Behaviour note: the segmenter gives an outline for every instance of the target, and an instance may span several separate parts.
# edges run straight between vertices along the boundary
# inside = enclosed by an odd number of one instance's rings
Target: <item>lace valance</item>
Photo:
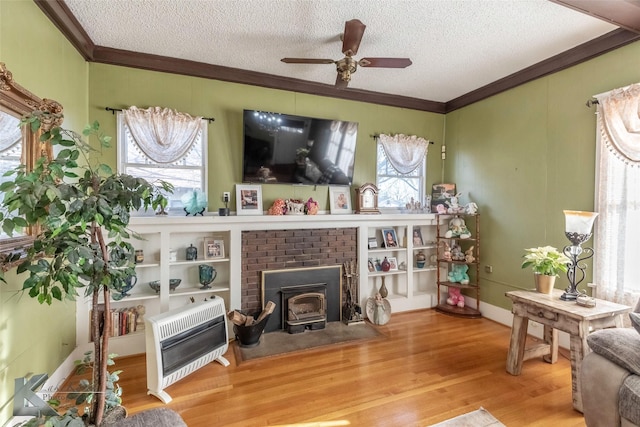
[[[628,87],[614,90],[605,94],[595,96],[598,100],[598,126],[603,140],[610,151],[630,165],[637,165],[640,161],[640,84],[635,84]]]
[[[427,154],[428,150],[428,140],[421,137],[400,134],[394,135],[380,134],[379,139],[387,157],[392,166],[401,174],[406,174],[411,172],[421,165],[424,158]]]
[[[188,114],[175,111],[168,108],[152,107],[143,110],[133,106],[123,111],[125,122],[134,140],[145,155],[155,162],[165,164],[172,163],[184,157],[191,149],[196,140],[201,127],[202,117],[193,117]]]

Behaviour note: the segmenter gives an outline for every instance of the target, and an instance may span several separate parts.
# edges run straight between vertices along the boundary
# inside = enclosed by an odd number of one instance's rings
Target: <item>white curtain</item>
[[[123,112],[126,124],[133,138],[145,155],[155,162],[163,164],[173,163],[186,155],[191,149],[197,138],[201,123],[202,117],[195,117],[166,108],[152,107],[143,110],[133,106]]]
[[[394,135],[380,134],[379,139],[387,157],[392,166],[401,174],[408,174],[423,164],[422,162],[428,151],[428,140],[414,135],[410,136],[401,134]]]
[[[22,140],[22,132],[19,126],[20,120],[5,113],[0,112],[0,153],[7,150]]]
[[[596,210],[599,214],[595,224],[595,246],[594,279],[597,297],[628,305],[635,306],[640,296],[640,276],[637,269],[640,252],[640,166],[640,83],[625,88],[617,89],[608,93],[595,96],[598,100],[597,125]]]

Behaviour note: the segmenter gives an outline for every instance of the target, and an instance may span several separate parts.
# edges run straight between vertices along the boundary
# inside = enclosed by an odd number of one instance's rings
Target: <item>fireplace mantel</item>
[[[176,306],[188,304],[189,299],[201,300],[213,293],[223,298],[229,310],[242,309],[244,300],[253,298],[253,308],[261,298],[255,287],[245,290],[249,280],[259,275],[259,271],[272,269],[271,265],[266,265],[257,271],[251,270],[256,262],[247,265],[243,261],[247,256],[245,239],[257,239],[250,251],[262,253],[266,264],[274,264],[282,251],[293,256],[276,268],[295,268],[314,265],[316,258],[326,257],[339,266],[345,261],[358,260],[359,302],[363,308],[367,300],[379,289],[383,276],[390,291],[388,299],[394,312],[398,312],[434,307],[437,303],[435,287],[435,267],[416,269],[414,259],[419,250],[435,253],[435,245],[427,244],[435,234],[436,214],[320,214],[315,216],[303,215],[271,216],[267,215],[229,216],[137,216],[131,218],[130,229],[144,237],[143,241],[131,240],[134,247],[144,249],[145,264],[136,269],[139,277],[131,296],[111,303],[117,308],[144,304],[148,315],[164,312]],[[114,351],[121,355],[144,352],[144,337],[139,334],[112,339]],[[405,270],[385,273],[368,270],[368,259],[382,258],[387,256],[396,257],[398,262],[404,262]],[[200,290],[197,271],[199,263],[211,263],[217,270],[218,276],[211,291]],[[382,242],[382,229],[393,228],[397,233],[399,246],[392,249],[368,249],[369,240],[374,237]],[[215,260],[202,259],[204,239],[223,239],[225,248],[224,258]],[[89,305],[80,301],[77,337],[78,345],[88,347],[88,324],[83,319],[88,319]],[[198,257],[196,261],[185,261],[183,253],[190,244],[198,245]],[[419,227],[426,242],[423,246],[414,246],[412,239],[405,238]],[[160,279],[163,284],[158,295],[149,289],[148,281]],[[169,278],[183,278],[182,283],[174,292],[169,289]],[[307,255],[297,247],[312,241],[315,252]],[[170,249],[178,250],[178,262],[170,260]],[[279,241],[279,247],[269,246],[270,239]],[[280,242],[284,234],[288,240],[284,243]],[[330,248],[328,241],[337,240]]]

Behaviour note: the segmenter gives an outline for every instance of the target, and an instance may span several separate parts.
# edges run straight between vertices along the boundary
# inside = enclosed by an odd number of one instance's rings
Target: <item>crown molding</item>
[[[640,34],[623,29],[618,29],[482,87],[445,103],[351,88],[338,89],[334,86],[291,78],[186,60],[104,47],[95,45],[63,0],[33,0],[43,12],[65,36],[83,57],[87,61],[218,80],[236,83],[356,101],[443,114],[456,110],[533,80],[578,64],[640,39]]]

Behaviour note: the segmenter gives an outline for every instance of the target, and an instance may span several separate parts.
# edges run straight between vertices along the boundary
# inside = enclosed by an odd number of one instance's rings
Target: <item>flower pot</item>
[[[534,277],[536,289],[536,291],[542,293],[546,294],[550,294],[553,292],[556,276],[534,273]]]

